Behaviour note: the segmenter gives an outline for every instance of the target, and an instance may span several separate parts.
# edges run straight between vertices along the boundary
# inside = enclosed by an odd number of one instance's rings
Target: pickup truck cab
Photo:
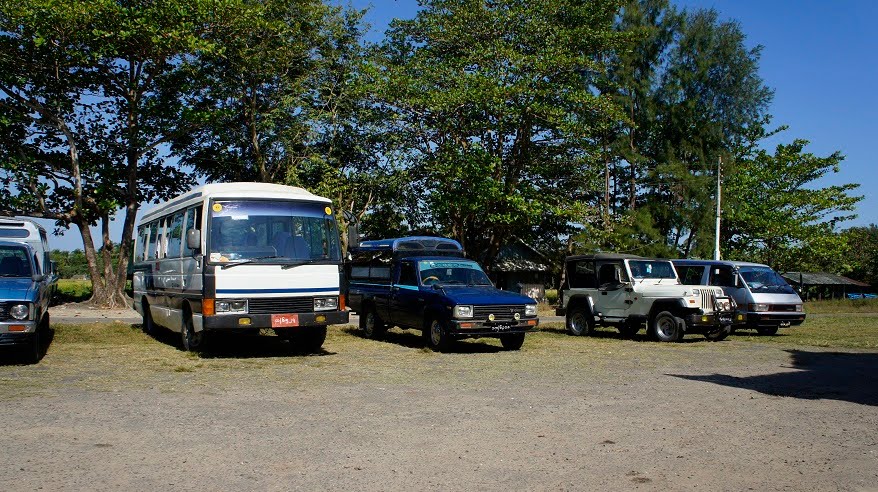
[[[0,345],[20,348],[26,360],[31,363],[37,363],[43,355],[44,336],[49,330],[49,317],[48,308],[55,282],[55,277],[47,266],[48,271],[44,271],[38,256],[33,247],[25,243],[0,240]]]
[[[712,260],[674,260],[673,262],[684,284],[695,285],[709,285],[722,287],[727,294],[735,299],[738,307],[735,328],[744,328],[755,329],[760,335],[775,335],[779,328],[801,325],[805,319],[802,300],[795,291],[783,278],[767,265],[747,262]]]
[[[418,236],[365,242],[351,249],[351,258],[347,266],[349,307],[360,316],[360,329],[366,338],[378,337],[391,326],[421,331],[428,347],[437,351],[447,350],[457,338],[498,337],[505,349],[520,350],[527,332],[538,326],[537,301],[524,295],[495,288],[477,262],[466,258],[460,244],[450,239]]]
[[[572,335],[591,335],[596,326],[616,327],[623,335],[632,336],[645,325],[649,336],[658,341],[668,342],[679,341],[688,333],[702,333],[710,341],[722,340],[730,334],[736,303],[718,287],[682,285],[670,260],[653,259],[630,255],[601,253],[592,255],[569,256],[565,262],[565,272],[557,314],[566,316],[567,332]]]

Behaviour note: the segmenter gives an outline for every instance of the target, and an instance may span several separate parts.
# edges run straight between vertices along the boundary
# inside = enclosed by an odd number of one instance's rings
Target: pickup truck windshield
[[[436,284],[447,285],[475,285],[488,286],[492,285],[487,276],[476,262],[464,260],[422,260],[418,262],[419,264],[420,280],[423,285],[432,285]]]
[[[782,277],[769,267],[756,267],[744,266],[739,269],[739,272],[751,292],[791,294],[795,293],[792,287]]]
[[[629,262],[632,277],[636,279],[676,279],[676,275],[669,261],[662,261],[633,260]]]
[[[324,203],[277,200],[217,200],[212,203],[209,227],[209,261],[222,263],[248,260],[247,263],[283,263],[294,260],[339,262],[341,257],[337,227],[332,209]]]
[[[0,249],[0,277],[31,277],[31,266],[28,258],[26,249],[19,247],[2,246]]]

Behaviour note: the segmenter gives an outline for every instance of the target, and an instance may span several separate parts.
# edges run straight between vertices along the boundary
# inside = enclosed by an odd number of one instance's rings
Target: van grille
[[[252,298],[248,299],[248,306],[249,314],[268,314],[313,312],[314,301],[314,297],[278,297],[276,298]]]
[[[796,312],[796,304],[770,304],[769,307],[769,311],[774,312]]]
[[[517,313],[523,318],[525,314],[525,305],[497,305],[479,306],[477,305],[473,307],[473,315],[474,319],[487,319],[490,314],[494,314],[495,318],[495,321],[503,321],[514,320],[514,314]]]

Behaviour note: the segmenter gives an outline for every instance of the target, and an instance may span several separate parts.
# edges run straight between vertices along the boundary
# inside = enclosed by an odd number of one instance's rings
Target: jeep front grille
[[[701,307],[704,312],[713,312],[715,304],[716,298],[715,292],[710,289],[699,289],[701,301]]]

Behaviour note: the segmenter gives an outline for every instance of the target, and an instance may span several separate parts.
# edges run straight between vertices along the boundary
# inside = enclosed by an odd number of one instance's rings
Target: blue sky
[[[866,197],[858,206],[858,219],[841,224],[842,228],[878,223],[878,195],[873,191],[878,185],[878,175],[871,146],[878,140],[878,48],[873,26],[878,14],[878,2],[871,0],[786,0],[676,0],[676,6],[688,8],[715,8],[722,18],[739,20],[750,46],[763,45],[760,73],[767,85],[776,91],[771,110],[775,124],[790,127],[772,143],[788,142],[795,138],[803,138],[812,142],[806,150],[820,156],[826,156],[837,150],[846,156],[838,173],[827,176],[816,184],[823,186],[856,182],[862,185],[856,193]],[[413,0],[353,0],[352,5],[358,9],[370,8],[365,20],[372,26],[367,39],[379,41],[392,18],[413,18],[417,11],[417,2]],[[52,246],[62,249],[81,248],[81,240],[76,230],[71,230],[62,238],[54,238]],[[118,241],[121,225],[117,220],[113,232],[113,240]]]

